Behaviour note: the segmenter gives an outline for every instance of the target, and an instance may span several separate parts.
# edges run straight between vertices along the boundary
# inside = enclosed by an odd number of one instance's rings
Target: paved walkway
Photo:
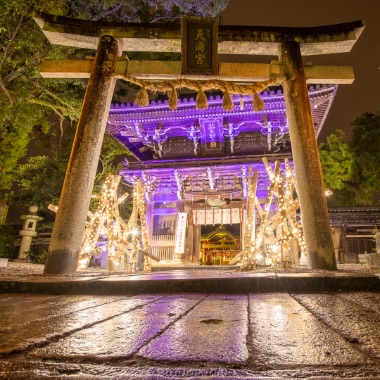
[[[4,294],[0,295],[0,376],[9,379],[195,379],[268,379],[287,378],[318,379],[341,378],[380,379],[380,292],[340,292],[317,294],[262,293],[228,294],[191,293],[183,294],[145,294],[130,296],[116,296]]]
[[[110,275],[105,272],[78,272],[74,275],[60,276],[56,275],[44,276],[40,274],[17,276],[0,276],[0,293],[68,294],[116,295],[156,293],[171,293],[175,292],[196,293],[217,293],[228,294],[280,292],[313,292],[336,291],[380,291],[380,274],[375,275],[361,272],[355,273],[336,271],[319,271],[299,273],[290,272],[284,273],[267,272],[261,273],[255,272],[249,273],[232,270],[206,270],[195,269],[191,270],[174,270],[148,273],[130,274],[123,273]]]
[[[214,379],[328,379],[333,378],[380,379],[380,276],[367,273],[331,272],[317,271],[306,273],[243,273],[221,268],[217,270],[200,270],[196,268],[190,271],[181,269],[143,274],[108,274],[99,272],[79,272],[75,275],[59,276],[44,276],[40,273],[24,273],[17,275],[3,271],[0,281],[0,378],[15,379]]]

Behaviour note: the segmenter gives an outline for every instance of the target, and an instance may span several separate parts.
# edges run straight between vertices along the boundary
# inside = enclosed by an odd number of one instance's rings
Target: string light
[[[120,176],[108,175],[102,187],[102,191],[96,211],[87,224],[79,260],[78,269],[86,269],[92,256],[107,251],[108,255],[108,270],[115,270],[120,265],[122,270],[126,270],[133,272],[137,270],[137,239],[139,238],[138,219],[140,219],[141,237],[144,251],[149,251],[145,216],[146,210],[144,194],[147,190],[142,184],[140,180],[137,180],[133,190],[133,211],[127,224],[119,215],[119,204],[127,199],[130,194],[126,193],[118,198],[117,191],[121,178]],[[151,271],[151,266],[150,257],[146,256],[144,271]],[[101,247],[97,246],[100,238],[107,238],[107,243]],[[126,256],[129,256],[129,265],[126,269]],[[132,242],[127,242],[129,238]]]
[[[298,199],[293,199],[297,185],[294,171],[286,158],[282,171],[280,161],[275,161],[273,169],[269,164],[268,160],[264,156],[263,161],[271,182],[268,190],[268,194],[264,205],[261,206],[248,180],[249,176],[245,176],[244,180],[248,189],[247,194],[246,215],[245,226],[246,224],[245,235],[245,243],[250,237],[255,235],[255,239],[250,244],[250,250],[244,245],[242,253],[235,258],[235,262],[242,260],[242,270],[247,270],[256,266],[257,262],[265,257],[272,260],[272,265],[276,265],[279,259],[282,267],[288,267],[292,265],[299,265],[298,248],[302,255],[306,255],[306,245],[304,239],[302,225],[295,219],[295,212],[299,207],[299,203]],[[257,231],[254,231],[255,225],[253,217],[254,213],[254,206],[258,209],[260,220]],[[291,249],[291,241],[297,242],[298,249]],[[272,204],[274,207],[273,214],[270,216]]]

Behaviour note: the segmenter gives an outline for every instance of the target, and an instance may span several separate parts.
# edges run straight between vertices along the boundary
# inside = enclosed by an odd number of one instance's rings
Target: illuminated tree
[[[148,238],[146,224],[146,207],[145,198],[146,186],[142,184],[141,180],[137,180],[134,186],[132,194],[133,202],[132,212],[126,224],[120,215],[119,204],[123,202],[128,196],[128,192],[119,197],[117,191],[121,178],[119,175],[107,175],[99,199],[98,205],[94,213],[89,213],[89,220],[87,223],[80,255],[78,269],[86,269],[89,263],[90,259],[93,255],[101,256],[104,248],[108,256],[108,269],[113,272],[120,263],[121,270],[127,270],[130,272],[137,272],[137,253],[145,255],[144,271],[150,272],[151,268],[151,259],[158,261],[160,259],[149,253]],[[106,239],[106,244],[100,247],[98,243],[101,238]],[[141,231],[141,235],[139,238],[137,232],[140,226]],[[137,242],[141,239],[142,247]]]

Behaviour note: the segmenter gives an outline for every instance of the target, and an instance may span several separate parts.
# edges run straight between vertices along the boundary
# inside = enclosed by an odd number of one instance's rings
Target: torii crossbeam
[[[41,74],[47,77],[89,77],[89,80],[63,188],[45,267],[45,274],[72,273],[76,270],[89,204],[116,76],[120,74],[155,80],[178,78],[180,62],[134,62],[116,58],[124,51],[146,51],[181,52],[181,26],[171,24],[134,24],[94,22],[72,19],[39,13],[35,20],[51,43],[73,47],[98,49],[94,60],[44,62]],[[351,67],[324,67],[304,66],[302,56],[350,52],[364,28],[362,20],[348,23],[320,27],[304,28],[238,26],[223,25],[219,27],[218,54],[278,55],[280,61],[268,64],[219,63],[219,79],[244,83],[265,80],[281,73],[285,75],[284,91],[292,150],[298,185],[298,191],[310,268],[336,269],[336,264],[316,140],[307,89],[307,83],[351,83],[354,78]],[[191,79],[209,79],[213,76],[187,75]]]

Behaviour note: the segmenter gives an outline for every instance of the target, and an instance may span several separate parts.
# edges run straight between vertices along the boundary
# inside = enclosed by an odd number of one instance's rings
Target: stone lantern
[[[37,215],[38,207],[36,206],[29,206],[29,215],[21,215],[20,218],[24,220],[23,229],[19,231],[19,235],[22,236],[19,253],[18,259],[25,260],[27,257],[27,251],[29,253],[32,240],[37,234],[36,229],[37,222],[43,220],[43,218]]]

